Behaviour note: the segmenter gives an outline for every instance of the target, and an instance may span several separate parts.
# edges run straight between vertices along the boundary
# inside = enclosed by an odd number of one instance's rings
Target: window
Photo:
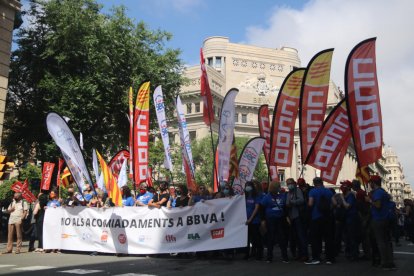
[[[211,57],[207,59],[207,63],[209,66],[213,66],[213,57],[212,59]]]
[[[200,113],[200,103],[195,103],[195,113]]]
[[[196,131],[191,131],[189,132],[190,136],[190,141],[192,141],[196,140]]]
[[[239,114],[237,113],[235,113],[235,118],[234,119],[236,123],[238,122],[238,118]]]
[[[222,58],[220,57],[216,57],[215,66],[217,68],[221,68],[222,66]]]
[[[187,110],[187,114],[191,114],[192,112],[192,105],[193,104],[190,103],[186,104]]]
[[[279,181],[283,182],[284,180],[285,182],[285,170],[278,170],[278,173]]]
[[[247,114],[242,114],[242,117],[241,122],[244,124],[248,123],[247,122]]]

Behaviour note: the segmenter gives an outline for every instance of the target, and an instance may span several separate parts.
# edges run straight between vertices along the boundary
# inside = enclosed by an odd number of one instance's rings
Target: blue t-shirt
[[[316,187],[312,189],[311,189],[309,193],[309,198],[313,198],[312,214],[311,215],[313,221],[322,217],[322,214],[319,212],[318,207],[320,200],[322,196],[326,197],[329,202],[331,202],[333,194],[330,190],[324,187]]]
[[[246,207],[247,219],[249,219],[253,213],[255,209],[256,205],[261,203],[261,197],[259,196],[257,196],[254,198],[250,196],[246,196]],[[259,212],[257,212],[255,216],[251,222],[253,224],[258,224],[260,223]]]
[[[148,205],[149,201],[153,198],[153,194],[148,191],[145,194],[141,195],[140,194],[137,198],[137,200],[146,205]]]
[[[93,196],[94,195],[88,193],[84,195],[84,199],[89,202],[92,198]]]
[[[286,203],[286,193],[279,193],[275,195],[274,195],[270,193],[266,195],[262,198],[261,204],[265,210],[265,215],[267,219],[278,218],[280,218],[284,216],[284,210]]]
[[[371,207],[371,211],[372,219],[376,221],[383,220],[387,219],[389,214],[389,205],[390,197],[388,193],[383,189],[382,188],[378,188],[372,192],[372,201],[374,202],[379,200],[381,203],[381,208],[376,208],[373,204]]]
[[[48,207],[59,207],[61,206],[60,202],[56,199],[52,200],[49,200],[47,204]]]
[[[200,195],[194,195],[193,198],[193,202],[195,203],[199,202],[203,200],[210,200],[211,198],[211,196],[207,195],[202,196]]]
[[[122,198],[122,202],[123,206],[134,206],[134,202],[135,203],[133,198],[131,195],[130,197],[124,198]]]
[[[344,198],[347,204],[352,205],[347,209],[346,210],[345,215],[347,224],[352,223],[357,217],[356,199],[353,193],[350,192],[345,198]]]

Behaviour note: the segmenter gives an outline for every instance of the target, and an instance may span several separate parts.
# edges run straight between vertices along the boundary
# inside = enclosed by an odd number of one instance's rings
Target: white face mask
[[[250,186],[246,186],[245,191],[248,193],[252,191],[254,189]]]

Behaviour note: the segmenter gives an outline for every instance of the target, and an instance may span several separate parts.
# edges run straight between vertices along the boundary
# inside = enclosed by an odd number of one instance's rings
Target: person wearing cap
[[[359,255],[358,242],[360,235],[360,223],[357,211],[356,204],[356,196],[351,192],[352,184],[349,180],[341,181],[341,185],[340,189],[342,193],[340,193],[345,211],[345,225],[344,223],[346,251],[345,249],[346,256],[349,260],[354,261],[358,260]]]
[[[14,234],[16,233],[17,238],[15,254],[20,254],[21,249],[22,245],[22,222],[26,217],[28,213],[28,204],[22,198],[22,194],[17,191],[14,195],[12,202],[7,209],[7,211],[10,215],[8,223],[8,238],[6,251],[2,253],[5,254],[12,253],[13,245]]]
[[[287,252],[287,235],[288,237],[287,228],[288,228],[285,211],[286,205],[286,193],[281,192],[281,184],[277,181],[273,181],[269,186],[268,193],[263,198],[261,202],[261,207],[262,205],[264,213],[264,217],[262,220],[262,227],[266,227],[267,231],[267,262],[270,263],[273,261],[273,248],[276,241],[278,241],[282,256],[282,262],[289,263]]]
[[[149,202],[153,197],[154,196],[153,193],[149,192],[147,189],[147,185],[145,181],[142,181],[139,186],[139,194],[137,195],[135,205],[138,206],[147,206]]]
[[[382,181],[381,177],[377,175],[370,176],[369,184],[372,191],[371,198],[368,199],[371,205],[371,227],[373,232],[376,245],[373,245],[373,266],[378,266],[378,258],[379,256],[382,269],[387,270],[395,270],[396,268],[393,256],[393,251],[390,233],[389,213],[390,209],[390,195],[381,187]]]
[[[288,212],[288,216],[290,224],[290,244],[292,255],[296,256],[296,246],[299,250],[299,254],[296,259],[303,262],[308,260],[308,244],[307,240],[306,233],[303,222],[305,214],[305,202],[302,191],[298,187],[297,189],[297,184],[293,178],[288,178],[286,182],[288,189],[287,199],[286,204]]]
[[[316,176],[313,180],[314,188],[310,190],[308,205],[311,210],[311,221],[310,230],[312,254],[312,259],[304,264],[315,265],[320,264],[321,260],[322,246],[322,240],[325,240],[325,248],[326,264],[331,265],[334,261],[333,232],[333,225],[331,205],[333,194],[330,190],[324,187],[322,178]]]

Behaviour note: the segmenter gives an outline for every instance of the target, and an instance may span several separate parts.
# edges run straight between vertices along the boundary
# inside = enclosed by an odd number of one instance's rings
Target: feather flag
[[[270,145],[271,147],[270,140],[271,134],[269,118],[269,114],[268,105],[262,105],[259,109],[258,117],[258,121],[259,131],[261,137],[265,138],[265,142],[263,147],[263,151],[268,169],[269,174],[271,181],[276,181],[280,178],[278,178],[277,169],[275,165],[271,165],[270,162]]]
[[[130,125],[129,132],[129,149],[130,155],[129,164],[130,174],[130,178],[133,179],[133,146],[134,142],[133,138],[134,128],[134,114],[133,95],[133,91],[132,87],[130,87],[129,94],[129,121]],[[95,177],[98,178],[98,176]]]
[[[375,44],[376,38],[372,38],[361,42],[350,53],[347,60],[345,72],[345,93],[347,101],[348,116],[351,123],[351,131],[355,147],[358,163],[361,167],[366,166],[380,159],[382,155],[383,136],[382,129],[382,119],[378,84],[376,66]]]
[[[321,177],[324,181],[332,184],[336,184],[339,173],[346,153],[350,142],[350,137],[348,137],[348,141],[344,143],[339,153],[334,162],[332,167],[327,170],[322,170],[321,173]]]
[[[135,185],[140,185],[138,184],[147,179],[148,163],[149,122],[150,120],[149,105],[150,83],[149,81],[144,83],[140,86],[136,100],[134,118],[134,127],[133,136],[134,134],[133,155],[134,179]]]
[[[315,138],[321,127],[325,118],[329,87],[331,64],[333,52],[333,49],[327,49],[316,54],[309,63],[304,76],[304,80],[302,85],[299,109],[299,131],[301,147],[301,155],[302,161],[307,159],[307,156]]]
[[[121,188],[126,185],[127,185],[128,178],[127,173],[127,168],[126,170],[127,164],[127,160],[125,160],[122,164],[122,166],[118,176],[118,187]]]
[[[55,165],[54,163],[46,162],[44,162],[43,166],[41,182],[41,190],[48,191],[50,188],[50,186],[54,169]]]
[[[235,99],[239,91],[238,89],[233,88],[228,91],[223,101],[221,112],[219,127],[218,155],[218,166],[217,168],[219,181],[228,181],[229,176],[230,158],[231,146],[234,133],[235,121]]]
[[[203,102],[203,119],[206,125],[210,127],[214,120],[213,104],[213,101],[211,92],[208,79],[207,72],[205,65],[205,60],[204,58],[202,49],[200,49],[200,60],[201,68],[200,87],[201,95]]]
[[[108,192],[108,197],[112,199],[112,201],[115,205],[116,206],[122,206],[122,197],[121,192],[118,186],[116,178],[113,175],[111,171],[104,160],[98,151],[97,154],[101,167],[107,192]]]
[[[305,69],[302,68],[291,71],[285,79],[280,90],[274,109],[271,136],[270,164],[272,165],[284,167],[291,167],[293,155],[294,132],[298,109],[303,77]]]
[[[60,158],[58,160],[58,167],[57,177],[56,179],[57,181],[56,184],[58,188],[61,184],[61,176],[60,178],[62,167],[64,164],[64,160]]]

